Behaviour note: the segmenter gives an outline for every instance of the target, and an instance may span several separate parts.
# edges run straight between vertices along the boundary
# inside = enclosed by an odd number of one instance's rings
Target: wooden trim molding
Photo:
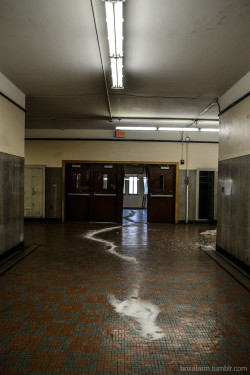
[[[101,160],[63,160],[62,163],[62,165],[68,163],[89,163],[108,164],[130,164],[149,165],[149,164],[156,165],[179,165],[179,163],[177,162],[164,162],[156,161],[158,162],[139,161],[119,161]]]

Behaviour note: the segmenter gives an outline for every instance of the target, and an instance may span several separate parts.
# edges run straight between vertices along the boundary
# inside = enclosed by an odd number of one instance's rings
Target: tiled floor
[[[133,215],[122,226],[102,224],[25,222],[25,243],[33,246],[34,251],[2,275],[0,279],[0,375],[43,375],[58,374],[63,375],[106,374],[196,374],[200,373],[219,374],[250,374],[249,335],[249,294],[245,287],[241,284],[207,254],[200,247],[214,246],[215,237],[199,233],[215,227],[202,225],[157,225],[133,224]],[[237,371],[230,369],[237,366]]]

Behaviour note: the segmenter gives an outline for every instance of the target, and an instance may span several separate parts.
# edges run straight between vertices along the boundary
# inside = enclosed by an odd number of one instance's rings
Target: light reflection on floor
[[[123,209],[123,224],[134,223],[147,224],[147,209],[135,209],[131,208],[133,209]]]

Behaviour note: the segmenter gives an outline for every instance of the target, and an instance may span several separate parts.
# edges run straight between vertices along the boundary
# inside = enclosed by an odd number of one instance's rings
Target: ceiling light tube
[[[122,57],[123,55],[123,10],[123,3],[120,1],[114,3],[115,19],[115,28],[116,48],[116,56]]]
[[[193,124],[193,120],[191,119],[167,119],[163,121],[165,122],[163,123],[168,124],[173,124],[177,125],[176,124],[184,125],[188,126],[186,125],[191,125],[192,122]]]
[[[117,126],[116,129],[119,130],[146,130],[146,131],[150,130],[152,131],[157,130],[157,127],[140,127],[124,126]]]
[[[200,131],[207,132],[219,132],[219,129],[217,128],[200,128]]]
[[[123,59],[121,58],[111,58],[111,68],[112,84],[112,88],[119,89],[123,88],[123,84],[122,80],[123,74]]]
[[[191,131],[192,132],[200,130],[198,128],[194,128],[180,127],[159,127],[158,130],[169,131],[178,131],[185,132],[183,131],[189,132]]]
[[[112,3],[110,2],[105,2],[106,18],[108,35],[109,47],[109,51],[110,57],[115,56],[116,56],[115,36],[114,19],[114,8]]]
[[[198,120],[198,124],[201,125],[209,125],[214,126],[219,125],[219,121],[217,120]]]
[[[112,83],[113,87],[117,87],[118,86],[118,82],[117,67],[117,63],[116,58],[112,58],[110,59],[111,61],[111,69]]]
[[[122,58],[118,58],[116,59],[117,69],[117,85],[119,88],[123,88],[123,60]]]

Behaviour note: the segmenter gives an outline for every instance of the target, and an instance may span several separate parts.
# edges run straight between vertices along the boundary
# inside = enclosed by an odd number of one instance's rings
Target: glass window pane
[[[160,190],[164,190],[164,175],[160,175]]]
[[[132,178],[134,179],[134,190],[133,194],[137,194],[138,192],[138,188],[137,190],[138,186],[138,181],[137,177]]]
[[[129,177],[129,194],[133,194],[133,177]]]
[[[144,187],[144,195],[147,195],[148,193],[148,181],[147,177],[143,177]]]
[[[103,189],[107,189],[108,187],[108,174],[103,174]]]
[[[137,176],[135,177],[129,177],[129,194],[134,195],[138,194],[138,178]]]

